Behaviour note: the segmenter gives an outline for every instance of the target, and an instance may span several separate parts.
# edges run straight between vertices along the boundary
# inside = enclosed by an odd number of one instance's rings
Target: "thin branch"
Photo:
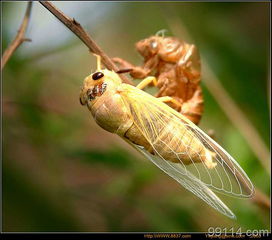
[[[244,138],[266,171],[270,174],[270,155],[269,151],[261,137],[256,129],[236,103],[232,99],[228,92],[225,89],[209,65],[206,59],[202,56],[203,70],[203,74],[205,77],[205,84],[207,88],[212,95],[218,103],[226,115],[235,127],[239,129]],[[169,26],[171,30],[176,36],[180,36],[188,41],[192,41],[191,37],[186,29],[180,19],[172,16],[171,18],[166,18],[168,22]]]
[[[15,51],[23,42],[32,40],[25,38],[25,32],[26,32],[30,17],[32,6],[32,2],[28,2],[26,11],[22,22],[17,34],[15,38],[8,47],[5,51],[1,59],[1,70],[2,70],[9,59]]]
[[[90,36],[83,28],[75,19],[72,19],[67,16],[53,5],[51,2],[47,1],[40,1],[41,4],[47,9],[56,17],[68,28],[87,46],[92,53],[96,54],[101,56],[101,59],[103,63],[107,68],[116,72],[119,70],[118,68],[113,62],[102,50]],[[133,84],[126,76],[122,75],[119,76],[122,78],[123,82],[133,85]]]
[[[61,45],[54,48],[48,49],[50,50],[46,49],[41,51],[37,51],[36,53],[29,56],[26,56],[25,60],[28,61],[33,62],[38,61],[43,58],[45,58],[52,55],[56,54],[60,54],[60,53],[71,49],[77,46],[77,41],[71,41],[69,42]]]
[[[252,199],[253,202],[262,208],[269,211],[270,209],[270,200],[268,196],[260,191],[259,189],[255,189],[255,194]]]

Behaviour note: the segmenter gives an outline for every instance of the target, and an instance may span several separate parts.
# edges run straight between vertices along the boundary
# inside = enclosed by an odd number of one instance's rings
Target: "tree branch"
[[[270,201],[269,197],[260,190],[256,188],[255,190],[255,194],[252,199],[253,202],[265,210],[270,211],[270,206],[271,208]]]
[[[67,16],[53,5],[51,2],[47,1],[40,1],[41,4],[47,9],[56,17],[68,28],[87,46],[92,53],[96,54],[101,56],[101,59],[103,63],[107,68],[116,72],[119,70],[118,68],[113,62],[102,50],[90,36],[83,28],[75,19],[72,19]],[[121,79],[126,83],[133,85],[133,84],[126,76],[122,75],[120,75]]]
[[[2,70],[9,59],[18,47],[25,41],[31,41],[31,40],[24,37],[25,33],[26,32],[30,17],[32,5],[32,2],[28,2],[26,12],[20,27],[17,34],[15,38],[8,47],[5,51],[1,59],[1,70]]]

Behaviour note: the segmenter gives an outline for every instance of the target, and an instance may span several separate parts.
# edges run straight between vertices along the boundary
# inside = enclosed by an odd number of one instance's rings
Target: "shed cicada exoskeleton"
[[[136,66],[120,58],[113,58],[114,62],[120,65],[120,67],[130,69],[130,75],[135,79],[143,79],[150,75],[154,75],[158,81],[148,83],[148,85],[152,84],[156,86],[159,90],[156,95],[156,97],[170,96],[171,98],[175,99],[177,104],[167,103],[173,108],[178,111],[194,123],[198,124],[201,118],[203,111],[203,99],[202,90],[200,85],[201,75],[201,68],[199,52],[194,44],[187,43],[174,37],[167,37],[156,34],[145,39],[141,40],[136,43],[136,48],[142,57],[144,62],[142,66]]]

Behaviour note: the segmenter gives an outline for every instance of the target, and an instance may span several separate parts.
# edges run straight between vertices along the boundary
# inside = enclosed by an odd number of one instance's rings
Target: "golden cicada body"
[[[168,97],[157,98],[141,90],[146,84],[141,83],[136,87],[123,83],[117,73],[104,69],[100,69],[100,59],[98,56],[98,64],[97,71],[85,78],[83,86],[80,95],[80,101],[82,105],[86,105],[91,112],[97,124],[107,131],[117,134],[125,140],[188,190],[192,192],[207,203],[220,212],[232,218],[236,217],[232,212],[215,194],[212,190],[233,196],[240,197],[251,197],[254,191],[254,187],[246,174],[236,161],[221,147],[212,139],[193,123],[181,114],[164,103],[174,100]],[[149,77],[142,82],[156,81],[154,77]]]

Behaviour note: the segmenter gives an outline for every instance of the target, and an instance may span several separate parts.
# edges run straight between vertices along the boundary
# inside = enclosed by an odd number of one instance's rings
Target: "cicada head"
[[[162,59],[167,61],[176,62],[181,55],[181,54],[183,47],[183,43],[177,39],[172,37],[167,37],[156,35],[142,40],[136,43],[136,48],[139,53],[147,60],[157,55]]]
[[[108,89],[111,89],[122,83],[122,82],[118,74],[113,71],[111,71],[107,69],[101,69],[101,60],[100,56],[96,55],[97,59],[97,70],[93,73],[86,77],[84,80],[83,86],[80,93],[80,102],[83,106],[84,105],[88,103],[88,101],[93,102],[98,98],[102,96]]]
[[[161,46],[161,43],[163,39],[163,37],[159,36],[151,36],[151,37],[144,39],[136,43],[136,48],[137,50],[143,57],[147,59],[157,54],[158,53]]]

